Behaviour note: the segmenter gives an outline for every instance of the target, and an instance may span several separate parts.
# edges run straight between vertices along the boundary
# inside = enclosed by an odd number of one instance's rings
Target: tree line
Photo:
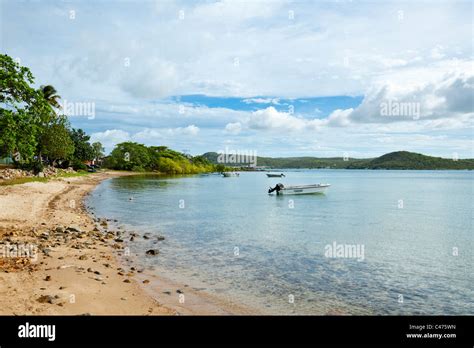
[[[17,167],[33,170],[37,173],[43,170],[45,164],[63,168],[71,166],[75,169],[86,169],[84,162],[104,158],[104,148],[100,142],[90,143],[90,137],[81,129],[72,128],[66,115],[61,113],[60,97],[54,87],[50,85],[34,88],[34,78],[31,72],[27,67],[21,66],[8,55],[2,54],[0,58],[0,158],[9,156]],[[115,146],[110,156],[105,157],[103,165],[109,168],[121,170],[144,171],[155,171],[172,174],[186,174],[227,170],[223,165],[214,165],[202,156],[192,157],[170,149],[164,146],[151,146],[130,142],[125,142]]]
[[[222,165],[217,165],[210,163],[207,159],[202,156],[195,157],[172,150],[165,146],[147,146],[133,142],[125,142],[117,144],[111,153],[104,163],[106,167],[119,170],[144,171],[152,171],[170,174],[190,174],[208,172],[223,171],[227,169]]]
[[[72,128],[66,115],[62,114],[59,101],[60,97],[54,87],[50,85],[45,85],[35,88],[33,75],[27,67],[21,66],[8,55],[2,54],[0,58],[0,157],[10,157],[16,166],[37,172],[42,171],[45,164],[61,167],[71,166],[75,169],[85,169],[84,162],[102,157],[104,149],[101,143],[97,142],[92,144],[89,142],[90,138],[83,130]]]

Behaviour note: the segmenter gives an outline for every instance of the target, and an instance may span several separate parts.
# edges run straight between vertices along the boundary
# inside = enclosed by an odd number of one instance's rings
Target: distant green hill
[[[329,168],[342,169],[346,168],[349,163],[358,164],[367,161],[363,159],[347,159],[345,162],[342,157],[328,158],[302,157],[276,158],[258,157],[257,162],[257,166],[265,166],[275,168]]]
[[[424,169],[428,170],[445,169],[474,169],[474,159],[462,159],[457,160],[428,156],[421,154],[404,151],[397,152],[392,152],[371,160],[365,163],[352,164],[347,167],[349,169],[359,169],[363,168],[374,169]]]
[[[272,168],[320,168],[343,169],[422,169],[426,170],[449,169],[474,169],[474,159],[461,159],[457,160],[435,157],[404,151],[399,151],[386,154],[377,158],[370,159],[361,159],[349,158],[345,160],[341,157],[327,158],[305,157],[272,158],[266,157],[257,157],[257,165]],[[209,152],[202,155],[212,163],[218,164],[217,158],[219,154],[214,152]],[[235,163],[234,166],[248,166],[248,163]],[[226,165],[231,166],[228,162]]]

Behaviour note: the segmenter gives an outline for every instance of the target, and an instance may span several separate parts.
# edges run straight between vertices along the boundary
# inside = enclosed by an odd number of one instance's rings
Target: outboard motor
[[[277,195],[278,194],[280,193],[278,192],[284,188],[284,185],[280,183],[279,183],[273,188],[270,187],[269,191],[268,189],[268,193],[272,193],[272,192],[276,191]]]

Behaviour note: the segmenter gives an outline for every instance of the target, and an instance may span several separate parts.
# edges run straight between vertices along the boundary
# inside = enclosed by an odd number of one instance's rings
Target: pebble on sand
[[[159,251],[156,249],[151,249],[146,251],[146,255],[152,255],[154,256],[159,254]]]

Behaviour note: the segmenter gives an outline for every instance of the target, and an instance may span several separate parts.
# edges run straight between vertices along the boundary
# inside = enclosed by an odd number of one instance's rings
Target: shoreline
[[[127,254],[119,250],[115,254],[117,261],[122,267],[132,269],[138,269],[138,271],[133,273],[133,277],[145,295],[152,298],[159,303],[172,311],[177,315],[261,315],[260,311],[228,298],[224,298],[207,291],[201,287],[193,287],[186,277],[171,277],[164,275],[153,266],[147,266],[143,264],[141,259],[145,254],[145,249],[136,249],[133,244],[148,234],[129,226],[125,226],[117,221],[104,216],[100,217],[96,216],[94,211],[90,207],[86,207],[87,211],[90,217],[96,221],[103,221],[105,217],[109,223],[110,230],[116,230],[123,242],[123,246],[132,251]],[[140,175],[144,173],[134,173]],[[154,173],[145,173],[145,174],[156,174]],[[83,200],[86,201],[86,195]]]
[[[121,248],[111,231],[107,234],[99,229],[85,208],[83,198],[105,179],[134,174],[123,172],[101,172],[80,177],[54,178],[47,182],[32,182],[16,185],[0,187],[0,232],[1,239],[0,270],[0,315],[82,315],[86,314],[99,315],[172,315],[177,313],[162,305],[146,294],[134,278],[134,270],[126,269],[119,263],[114,250]],[[31,247],[33,257],[15,257],[20,255],[15,253],[14,244],[18,249]]]
[[[113,222],[97,218],[86,208],[85,199],[102,181],[117,177],[144,173],[108,171],[75,177],[53,178],[46,182],[29,182],[23,184],[0,186],[0,264],[0,315],[213,315],[258,314],[255,310],[194,290],[188,286],[139,268],[135,259],[123,255],[124,247],[130,245],[128,239],[130,232],[112,226]],[[15,244],[19,249],[33,247],[36,258],[15,254]],[[186,296],[183,304],[181,296]]]

